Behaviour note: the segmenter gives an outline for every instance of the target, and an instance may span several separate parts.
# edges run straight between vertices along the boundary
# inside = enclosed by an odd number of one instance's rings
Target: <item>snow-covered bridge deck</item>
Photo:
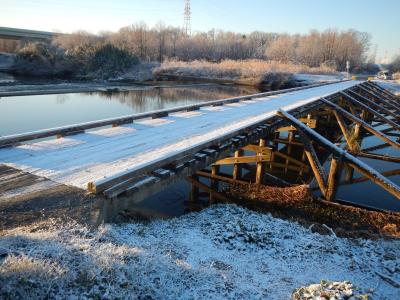
[[[191,160],[203,161],[204,153],[211,158],[216,146],[223,148],[223,143],[248,130],[266,123],[275,116],[278,109],[292,111],[317,102],[322,97],[328,97],[341,91],[351,88],[360,83],[356,81],[344,81],[335,83],[281,93],[271,92],[260,96],[209,104],[201,104],[197,107],[182,108],[149,114],[120,118],[113,123],[109,120],[100,121],[95,124],[56,129],[22,135],[0,138],[0,146],[13,142],[45,137],[59,133],[64,134],[74,131],[75,135],[68,135],[58,138],[39,140],[0,149],[0,163],[48,179],[54,182],[86,189],[90,182],[92,191],[101,192],[125,180],[131,180],[130,186],[145,174],[153,174],[156,178],[165,176],[154,171],[166,165],[171,164],[178,168],[180,162],[186,163]],[[205,148],[210,152],[200,153]],[[146,177],[151,181],[155,177]],[[110,127],[111,123],[119,126]],[[190,170],[185,175],[191,175]],[[83,133],[76,133],[82,129]],[[130,184],[125,182],[125,187]]]

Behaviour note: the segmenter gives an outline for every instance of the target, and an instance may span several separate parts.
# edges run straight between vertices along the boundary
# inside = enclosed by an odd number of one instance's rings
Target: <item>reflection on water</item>
[[[209,84],[175,87],[146,87],[124,92],[102,92],[71,94],[45,95],[10,97],[0,97],[0,136],[8,135],[72,124],[126,115],[199,103],[205,101],[220,99],[236,96],[256,93],[261,91],[255,88]]]
[[[7,84],[16,82],[16,79],[11,75],[0,72],[0,85],[3,84]]]

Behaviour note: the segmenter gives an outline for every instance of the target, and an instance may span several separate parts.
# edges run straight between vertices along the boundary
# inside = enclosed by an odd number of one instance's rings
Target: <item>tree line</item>
[[[313,30],[306,34],[285,34],[257,31],[247,34],[238,33],[220,30],[211,30],[207,32],[197,32],[190,36],[186,36],[180,28],[167,26],[160,22],[152,28],[143,23],[139,23],[125,27],[114,33],[104,32],[98,35],[93,35],[83,31],[59,36],[52,42],[67,51],[71,51],[75,48],[92,46],[98,43],[108,43],[121,49],[128,51],[143,61],[161,61],[172,58],[185,61],[196,60],[204,60],[216,62],[226,59],[238,60],[253,59],[262,59],[304,64],[314,68],[326,63],[340,71],[345,69],[347,60],[354,66],[359,66],[368,61],[368,54],[370,47],[370,34],[353,30],[340,31],[333,29],[322,31]],[[3,51],[18,47],[14,40],[8,42],[3,40],[0,44]]]

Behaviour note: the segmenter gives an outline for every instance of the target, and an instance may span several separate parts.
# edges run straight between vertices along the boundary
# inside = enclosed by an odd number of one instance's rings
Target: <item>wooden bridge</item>
[[[140,201],[183,178],[189,178],[199,188],[214,194],[218,192],[218,181],[229,182],[246,182],[240,176],[240,167],[252,163],[256,165],[253,183],[261,184],[264,178],[271,184],[285,185],[286,182],[270,174],[270,170],[277,168],[294,170],[300,173],[311,171],[324,199],[334,200],[343,169],[347,170],[347,181],[371,180],[400,200],[400,187],[388,178],[400,173],[397,169],[381,174],[358,158],[363,157],[400,163],[400,158],[370,153],[376,148],[391,147],[400,148],[397,138],[400,127],[400,110],[396,96],[372,82],[342,81],[207,102],[199,104],[44,130],[0,138],[0,177],[1,183],[0,198],[7,199],[19,193],[44,190],[53,184],[72,186],[112,199],[123,197]],[[337,130],[341,130],[346,144],[342,147],[319,132],[317,124],[321,122],[334,122]],[[358,141],[361,134],[374,135],[384,143],[373,149],[361,149]],[[19,171],[42,179],[12,187],[11,182],[16,179],[10,169]],[[317,147],[322,147],[331,159],[330,171],[326,175],[316,151]],[[233,165],[233,173],[229,177],[219,173],[219,165]],[[293,148],[301,146],[303,150],[300,160],[292,156]],[[199,176],[211,179],[211,188],[198,182]],[[363,176],[355,179],[352,174],[355,170]],[[378,130],[382,125],[386,126],[384,130]],[[211,165],[211,171],[203,170]]]

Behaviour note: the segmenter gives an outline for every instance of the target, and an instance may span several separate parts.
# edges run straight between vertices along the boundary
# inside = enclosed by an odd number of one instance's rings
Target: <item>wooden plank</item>
[[[234,157],[230,157],[219,160],[214,163],[217,165],[225,165],[236,164],[251,163],[266,162],[270,161],[271,157],[270,153],[267,155],[262,155],[248,156]]]
[[[322,144],[334,154],[338,156],[342,156],[344,161],[359,172],[365,176],[369,178],[376,184],[380,186],[398,199],[400,200],[400,187],[396,184],[388,179],[372,168],[349,153],[340,148],[316,132],[306,126],[300,122],[294,117],[288,113],[280,109],[277,114],[288,120],[294,125],[302,129],[304,133],[316,142]]]
[[[312,128],[316,128],[317,124],[317,120],[315,119],[304,118],[300,118],[299,120],[304,123],[309,127]],[[276,130],[276,132],[294,131],[297,129],[294,126],[290,125],[288,126],[281,127]]]
[[[370,125],[365,122],[359,118],[353,115],[337,105],[321,97],[321,101],[332,107],[346,118],[351,120],[357,124],[359,124],[365,129],[376,136],[377,137],[385,142],[398,149],[400,149],[400,144],[391,140],[391,139],[381,132],[375,129]]]
[[[251,144],[250,144],[243,147],[242,150],[255,152],[258,153],[265,155],[271,154],[272,148],[268,147],[255,145]]]

